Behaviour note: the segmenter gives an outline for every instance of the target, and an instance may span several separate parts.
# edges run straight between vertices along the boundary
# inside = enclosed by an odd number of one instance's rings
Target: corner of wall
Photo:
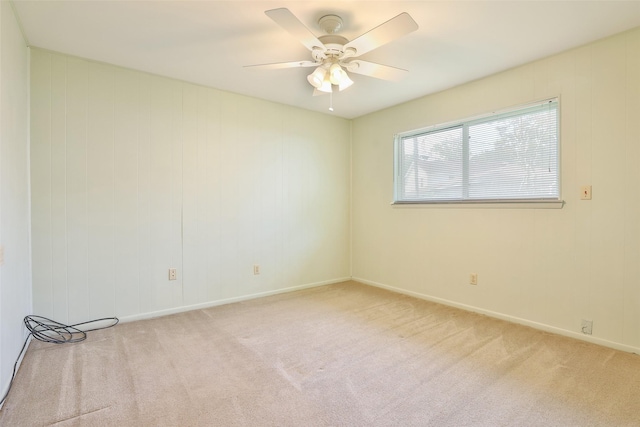
[[[349,120],[349,277],[352,278],[353,276],[353,127],[354,119]]]
[[[0,5],[0,243],[4,249],[4,259],[0,267],[0,393],[2,397],[10,385],[14,363],[21,354],[21,349],[28,335],[22,323],[23,317],[28,314],[32,307],[31,274],[30,270],[29,183],[29,108],[29,53],[25,37],[22,32],[17,14],[11,1],[1,0]]]

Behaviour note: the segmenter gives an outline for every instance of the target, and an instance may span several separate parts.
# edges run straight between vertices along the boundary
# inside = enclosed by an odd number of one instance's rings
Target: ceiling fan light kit
[[[335,63],[331,65],[329,70],[330,74],[330,79],[332,84],[337,85],[339,84],[344,73],[344,71],[340,66],[338,63]]]
[[[337,86],[338,90],[341,91],[351,86],[353,82],[344,69],[336,62],[332,63],[325,63],[319,66],[310,74],[307,77],[308,82],[316,89],[325,93],[331,93],[333,90],[333,86]]]
[[[343,69],[342,73],[342,77],[339,83],[338,84],[339,91],[342,91],[347,88],[351,86],[354,82],[349,77],[345,71]]]
[[[330,68],[330,80],[333,85],[337,85],[340,91],[341,91],[351,86],[353,82],[349,77],[344,69],[338,63],[334,63]]]
[[[396,79],[408,71],[403,69],[361,60],[355,58],[418,29],[416,22],[406,13],[402,13],[367,32],[351,41],[337,34],[343,27],[344,22],[340,16],[331,14],[322,16],[318,21],[318,26],[327,34],[317,37],[296,17],[286,8],[266,10],[266,15],[300,41],[306,48],[310,50],[313,61],[301,61],[249,66],[273,69],[301,67],[316,67],[314,71],[307,76],[307,80],[314,89],[314,95],[321,93],[332,93],[334,85],[339,92],[348,88],[354,83],[345,70],[354,73],[387,80]]]
[[[325,74],[324,79],[320,87],[316,88],[321,92],[328,93],[332,93],[332,83],[329,74]]]
[[[310,74],[307,77],[308,82],[315,88],[320,88],[324,82],[327,71],[325,66],[319,66]]]

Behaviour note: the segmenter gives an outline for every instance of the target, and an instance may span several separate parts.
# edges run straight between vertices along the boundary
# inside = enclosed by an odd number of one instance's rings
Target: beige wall
[[[339,280],[349,277],[349,203],[350,121],[90,61],[34,49],[31,55],[31,149],[34,312],[67,323],[114,315],[132,319]],[[168,281],[168,268],[178,268],[178,281]],[[253,264],[260,264],[261,275],[253,275]]]
[[[640,180],[640,28],[577,49],[357,119],[353,123],[353,276],[358,280],[441,301],[544,328],[569,335],[580,336],[581,319],[593,320],[592,340],[634,351],[640,350],[640,192],[636,187]],[[393,133],[477,115],[520,104],[559,95],[561,104],[561,164],[562,194],[566,204],[562,209],[503,208],[440,208],[392,206]],[[579,201],[579,186],[593,185],[593,201]],[[469,286],[469,273],[478,273],[479,286]]]
[[[9,2],[0,0],[0,244],[4,250],[3,261],[0,265],[0,398],[4,395],[9,384],[14,364],[26,337],[26,331],[22,323],[23,317],[31,313],[31,294],[29,244],[28,110],[28,50]]]

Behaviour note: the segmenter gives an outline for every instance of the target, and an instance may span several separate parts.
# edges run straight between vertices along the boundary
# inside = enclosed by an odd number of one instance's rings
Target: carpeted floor
[[[0,424],[8,426],[412,426],[640,426],[640,357],[352,282],[348,282],[143,321],[122,324],[110,329],[91,332],[85,342],[61,346],[34,341],[28,350],[12,390],[0,415]]]

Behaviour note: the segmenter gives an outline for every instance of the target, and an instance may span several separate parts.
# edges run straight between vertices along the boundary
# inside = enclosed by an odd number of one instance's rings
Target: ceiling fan
[[[307,80],[314,88],[314,95],[325,93],[332,93],[336,87],[340,92],[353,84],[346,71],[359,74],[387,80],[396,80],[403,76],[408,71],[403,69],[362,60],[356,58],[381,46],[418,29],[418,25],[407,12],[402,13],[374,28],[351,41],[337,34],[342,29],[343,21],[340,16],[331,14],[321,17],[318,22],[319,27],[325,31],[325,35],[317,37],[294,15],[287,8],[280,8],[265,11],[266,15],[296,38],[311,51],[312,60],[252,65],[246,67],[269,69],[304,67],[316,67],[314,71],[308,75]]]

